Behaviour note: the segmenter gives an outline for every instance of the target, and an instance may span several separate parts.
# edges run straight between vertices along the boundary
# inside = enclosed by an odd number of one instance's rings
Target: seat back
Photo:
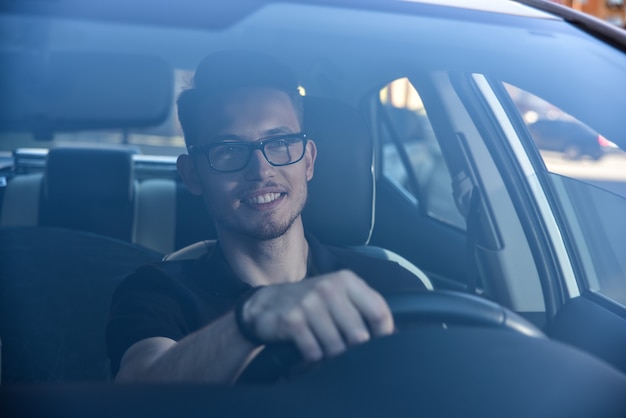
[[[215,228],[201,197],[192,195],[179,180],[172,178],[133,179],[135,163],[133,150],[100,147],[88,148],[65,147],[53,149],[46,153],[46,168],[44,173],[20,174],[13,177],[6,185],[0,197],[0,227],[37,226],[52,226],[97,233],[135,243],[165,254],[201,240],[216,238]]]
[[[306,230],[313,233],[321,242],[337,246],[362,245],[368,242],[373,226],[374,189],[373,158],[373,146],[366,126],[355,110],[347,104],[335,100],[305,96],[303,129],[316,144],[318,151],[314,177],[308,185],[309,197],[302,216]],[[169,180],[147,180],[140,184],[137,199],[138,214],[133,242],[168,253],[175,249],[181,249],[193,242],[212,240],[217,238],[213,223],[202,201]],[[175,219],[175,223],[161,225],[159,219]],[[200,242],[196,248],[204,248]]]
[[[67,229],[43,227],[16,227],[2,229],[0,236],[0,338],[2,342],[2,385],[34,382],[107,381],[110,374],[105,341],[105,331],[112,293],[122,279],[143,264],[160,259],[160,254],[130,243],[98,235]]]
[[[333,100],[306,96],[304,104],[304,130],[316,143],[318,150],[314,176],[309,185],[309,197],[303,213],[304,228],[313,234],[324,243],[341,246],[366,244],[369,240],[374,223],[373,212],[375,194],[373,164],[373,144],[366,125],[355,110],[347,104]]]
[[[39,206],[39,225],[44,226],[60,227],[91,232],[131,242],[133,226],[135,183],[133,177],[132,152],[122,149],[107,149],[63,147],[51,149],[48,154]]]
[[[217,236],[213,222],[209,215],[202,198],[191,194],[181,182],[173,179],[147,179],[139,182],[135,199],[135,221],[132,242],[155,250],[165,254],[202,240],[213,239]]]
[[[305,230],[313,234],[323,243],[339,246],[347,246],[362,245],[368,242],[373,226],[374,188],[373,166],[373,146],[367,129],[363,121],[351,106],[335,100],[305,96],[303,129],[311,139],[315,141],[318,150],[313,179],[309,182],[307,203],[302,214]],[[193,217],[182,217],[177,214],[177,229],[190,229],[183,222],[192,224],[198,221]],[[186,250],[195,255],[198,248],[202,252],[204,244],[200,243]],[[201,241],[214,240],[216,235],[203,237]]]
[[[374,218],[375,187],[373,165],[374,147],[366,125],[355,110],[348,104],[325,98],[305,97],[304,106],[304,124],[303,129],[316,143],[318,150],[314,176],[310,182],[308,199],[302,215],[305,229],[317,237],[321,242],[336,246],[348,246],[369,256],[394,261],[413,273],[424,285],[427,289],[433,289],[432,283],[422,271],[407,260],[397,254],[381,248],[367,245],[373,228]],[[195,259],[209,250],[215,243],[211,240],[204,240],[166,255],[165,260]]]
[[[313,234],[323,243],[339,246],[347,246],[362,245],[368,242],[373,226],[374,188],[373,166],[373,146],[366,126],[355,110],[347,104],[335,100],[305,96],[303,129],[311,139],[315,141],[318,150],[314,176],[308,186],[308,199],[302,215],[305,229]],[[177,199],[176,230],[182,232],[195,230],[198,241],[208,242],[217,238],[215,230],[207,228],[206,224],[213,224],[206,209],[198,210],[197,203],[188,198],[185,200]],[[180,254],[188,253],[185,258],[202,251],[204,244],[200,242],[190,248],[175,247],[183,250]],[[144,212],[158,210],[156,204],[147,205]],[[146,225],[142,229],[155,231],[155,227]],[[186,233],[187,238],[192,236]]]

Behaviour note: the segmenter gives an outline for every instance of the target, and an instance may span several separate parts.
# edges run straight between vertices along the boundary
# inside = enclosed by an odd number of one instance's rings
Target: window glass
[[[626,166],[626,153],[598,130],[573,117],[547,101],[528,92],[511,85],[505,86],[521,115],[550,175],[561,211],[566,221],[571,241],[579,255],[588,288],[626,306],[626,293],[623,274],[626,269]]]
[[[416,200],[417,204],[430,216],[441,221],[460,228],[465,228],[465,221],[459,212],[453,199],[450,174],[447,169],[425,108],[419,94],[408,78],[401,78],[393,81],[380,90],[378,99],[379,109],[380,134],[383,145],[383,159],[382,163],[383,175]]]

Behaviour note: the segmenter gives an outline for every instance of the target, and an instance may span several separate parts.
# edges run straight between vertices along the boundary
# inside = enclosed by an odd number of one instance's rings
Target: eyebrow
[[[294,131],[290,128],[286,126],[280,126],[268,130],[263,132],[263,135],[259,138],[255,140],[263,139],[277,135],[298,133],[300,131]],[[230,134],[224,134],[213,138],[210,142],[212,143],[219,142],[247,142],[245,138],[236,135]]]

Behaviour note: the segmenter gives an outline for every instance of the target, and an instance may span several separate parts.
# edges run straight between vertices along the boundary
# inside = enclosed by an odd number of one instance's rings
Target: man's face
[[[301,222],[300,215],[307,199],[307,182],[312,178],[315,155],[315,144],[309,141],[303,160],[287,166],[272,166],[258,149],[254,151],[249,162],[242,170],[228,173],[214,171],[204,156],[194,157],[194,165],[199,187],[191,191],[204,196],[219,233],[241,234],[254,239],[265,240],[276,238],[284,234],[294,222]],[[201,144],[227,140],[251,142],[281,134],[299,133],[301,129],[296,113],[287,94],[271,88],[256,88],[238,91],[227,96],[221,111],[220,124],[217,130],[208,126],[201,127]]]

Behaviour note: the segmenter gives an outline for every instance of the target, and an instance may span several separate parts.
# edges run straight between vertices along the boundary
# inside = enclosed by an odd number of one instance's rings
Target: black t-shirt
[[[129,347],[142,339],[159,336],[179,340],[227,313],[251,286],[237,278],[225,259],[220,246],[216,244],[209,253],[195,260],[169,261],[145,265],[126,278],[117,289],[113,297],[106,335],[108,354],[110,358],[113,375],[117,374],[122,356]],[[384,295],[406,291],[425,290],[423,283],[412,274],[395,262],[371,257],[352,250],[325,246],[312,237],[307,237],[311,253],[308,276],[324,274],[346,268],[352,270],[372,287]]]

